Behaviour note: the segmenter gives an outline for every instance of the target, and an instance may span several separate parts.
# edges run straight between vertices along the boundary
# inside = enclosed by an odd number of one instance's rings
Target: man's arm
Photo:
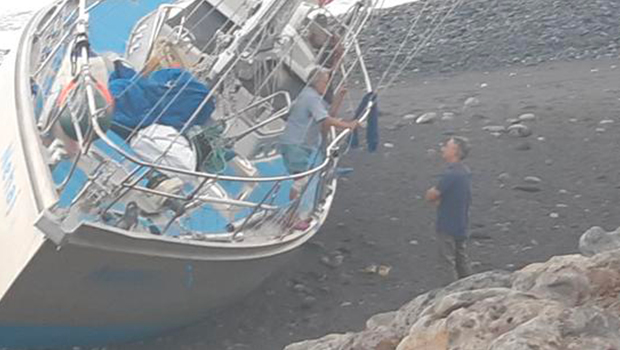
[[[425,197],[426,201],[433,204],[439,204],[439,203],[441,199],[441,194],[439,190],[435,187],[431,187],[431,188],[427,190]]]
[[[336,92],[336,93],[331,105],[329,112],[330,117],[331,116],[337,116],[342,103],[347,92],[346,88],[342,87]]]
[[[330,127],[335,127],[339,129],[344,129],[348,128],[350,129],[354,129],[360,124],[355,120],[344,120],[336,118],[329,116],[328,116],[322,121],[322,126],[324,130],[329,130]]]
[[[344,97],[347,92],[345,88],[340,88],[337,93],[332,104],[328,115],[322,122],[322,126],[323,132],[327,132],[332,126],[339,129],[343,129],[347,128],[354,129],[359,126],[359,122],[355,120],[343,120],[338,118],[332,117],[337,114]]]

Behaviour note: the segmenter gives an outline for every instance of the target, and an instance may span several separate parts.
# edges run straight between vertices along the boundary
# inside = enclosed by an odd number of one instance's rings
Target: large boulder
[[[594,226],[586,231],[580,238],[579,245],[579,250],[583,255],[590,256],[606,251],[620,249],[620,227],[614,231],[607,232],[600,227]]]

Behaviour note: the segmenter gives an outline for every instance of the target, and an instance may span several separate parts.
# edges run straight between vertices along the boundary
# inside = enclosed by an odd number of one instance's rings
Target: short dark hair
[[[470,152],[471,148],[469,141],[466,137],[455,136],[451,138],[455,144],[457,144],[459,148],[459,159],[462,160],[466,158]]]

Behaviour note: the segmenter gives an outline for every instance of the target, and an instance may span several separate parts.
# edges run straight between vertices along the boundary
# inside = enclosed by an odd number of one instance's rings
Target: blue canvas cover
[[[124,137],[137,127],[144,128],[154,123],[171,126],[180,131],[201,103],[211,91],[209,87],[196,79],[188,71],[177,68],[168,68],[155,71],[145,76],[140,75],[133,69],[124,65],[120,61],[116,61],[114,70],[109,78],[109,89],[115,101],[115,108],[113,120],[113,129]],[[213,96],[202,109],[190,125],[204,125],[210,117],[215,108],[215,102]]]

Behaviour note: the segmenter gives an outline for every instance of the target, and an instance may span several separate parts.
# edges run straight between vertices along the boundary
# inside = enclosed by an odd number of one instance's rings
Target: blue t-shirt
[[[281,143],[306,146],[315,149],[321,144],[321,131],[320,124],[328,115],[327,105],[320,94],[313,87],[305,87],[299,95],[291,108],[286,126],[281,138]]]
[[[469,210],[471,202],[471,173],[468,167],[461,162],[449,164],[447,169],[440,175],[439,183],[436,187],[440,194],[440,203],[437,212],[437,220],[436,225],[437,231],[459,238],[466,238],[469,220]]]

